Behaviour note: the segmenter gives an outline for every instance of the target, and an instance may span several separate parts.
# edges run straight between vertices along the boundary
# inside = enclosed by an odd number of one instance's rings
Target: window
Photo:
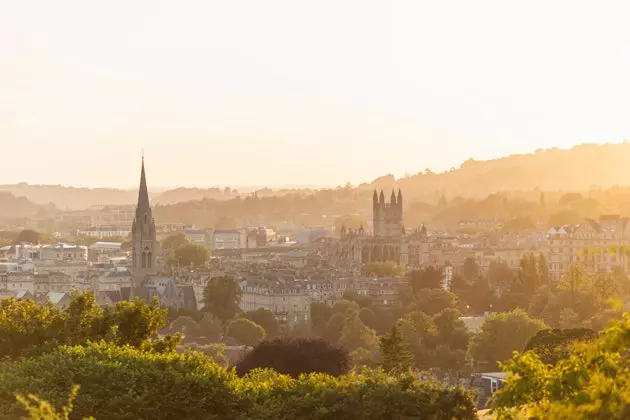
[[[491,379],[491,393],[493,394],[497,391],[498,385],[497,381],[495,379]]]

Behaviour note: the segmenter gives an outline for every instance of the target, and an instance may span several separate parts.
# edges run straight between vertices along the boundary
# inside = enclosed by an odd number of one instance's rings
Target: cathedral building
[[[403,196],[400,189],[397,194],[392,190],[390,201],[386,202],[384,193],[382,189],[379,195],[375,189],[373,196],[373,233],[369,233],[362,227],[357,230],[342,228],[339,241],[337,255],[340,262],[359,266],[366,263],[391,261],[406,267],[416,267],[428,263],[428,245],[426,233],[417,230],[408,235],[405,230],[403,219]]]

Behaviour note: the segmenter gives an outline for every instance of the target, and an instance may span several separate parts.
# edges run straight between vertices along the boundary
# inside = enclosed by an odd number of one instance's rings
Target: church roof
[[[142,212],[147,212],[150,208],[147,184],[146,183],[146,178],[144,162],[144,157],[142,160],[141,176],[139,190],[137,208],[138,210],[142,210]]]

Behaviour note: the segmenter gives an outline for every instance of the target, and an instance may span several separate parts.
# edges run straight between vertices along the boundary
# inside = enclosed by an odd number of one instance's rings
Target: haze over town
[[[580,143],[619,142],[629,138],[630,57],[626,41],[630,36],[625,2],[606,2],[602,5],[576,1],[531,1],[517,7],[500,1],[442,1],[321,1],[311,5],[285,0],[191,1],[181,5],[166,1],[109,2],[98,6],[79,1],[40,2],[29,0],[0,4],[0,134],[4,164],[1,182],[131,188],[141,149],[159,170],[153,173],[154,186],[192,186],[301,185],[332,186],[369,181],[388,172],[400,177],[427,168],[440,173],[470,158],[481,160],[553,147],[567,148]]]
[[[433,419],[438,420],[628,419],[630,411],[630,217],[630,6],[623,2],[464,0],[459,1],[285,0],[180,1],[148,0],[127,1],[0,1],[0,420],[136,419],[335,420]]]

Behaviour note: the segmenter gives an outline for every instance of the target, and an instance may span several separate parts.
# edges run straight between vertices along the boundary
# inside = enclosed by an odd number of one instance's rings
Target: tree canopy
[[[209,312],[219,319],[225,322],[241,311],[239,306],[242,292],[238,284],[235,279],[229,276],[218,276],[209,279],[204,288],[203,295],[203,310]]]
[[[497,371],[498,363],[510,359],[514,351],[522,351],[531,337],[541,330],[549,328],[542,321],[530,318],[524,311],[518,309],[513,311],[493,314],[487,317],[481,325],[477,333],[471,339],[468,351],[470,358],[481,371]]]

